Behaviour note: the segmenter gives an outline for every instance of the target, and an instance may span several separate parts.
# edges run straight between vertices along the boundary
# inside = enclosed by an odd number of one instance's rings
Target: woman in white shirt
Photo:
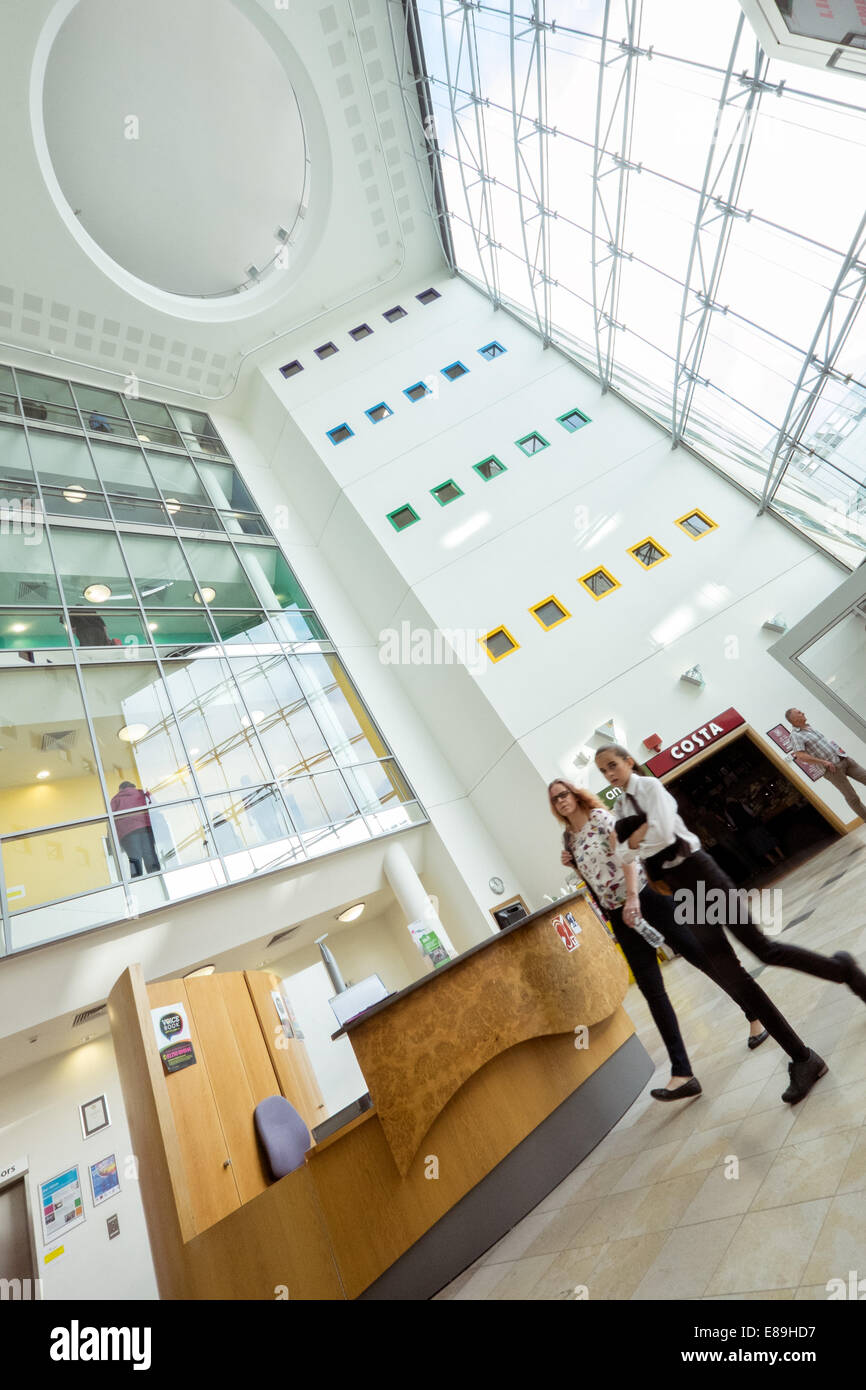
[[[655,949],[633,928],[642,917],[658,929],[668,943],[693,965],[715,979],[709,960],[687,927],[677,924],[671,899],[652,889],[639,862],[621,865],[611,845],[614,819],[595,796],[560,779],[549,784],[549,801],[554,816],[564,825],[562,863],[573,867],[589,885],[601,907],[608,914],[616,936],[670,1055],[672,1075],[667,1087],[652,1090],[652,1097],[666,1101],[699,1095],[702,1088],[692,1071],[674,1009],[666,992]],[[721,985],[742,1008],[751,1021],[757,1015],[750,1015],[735,991]]]
[[[725,935],[725,927],[764,963],[782,965],[830,980],[847,983],[866,1003],[866,976],[849,954],[841,951],[832,958],[768,938],[752,923],[747,904],[733,883],[682,820],[675,799],[657,779],[637,775],[635,759],[619,744],[599,749],[595,762],[610,784],[622,790],[615,809],[616,818],[642,812],[647,819],[616,852],[624,867],[638,858],[651,862],[653,877],[661,877],[673,888],[678,921],[687,925],[710,958],[714,976],[725,987],[733,987],[748,1008],[792,1059],[789,1065],[790,1084],[781,1097],[788,1104],[798,1103],[828,1070],[826,1063],[802,1041],[775,1005],[742,966]]]

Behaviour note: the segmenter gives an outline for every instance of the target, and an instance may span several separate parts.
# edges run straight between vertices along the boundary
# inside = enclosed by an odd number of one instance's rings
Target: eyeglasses
[[[559,802],[572,796],[572,793],[565,791],[556,795],[551,799],[555,802]]]

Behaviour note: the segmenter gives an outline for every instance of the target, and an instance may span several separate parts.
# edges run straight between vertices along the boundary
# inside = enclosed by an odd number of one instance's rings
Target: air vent
[[[107,1004],[103,1004],[94,1008],[85,1011],[76,1015],[71,1026],[74,1028],[80,1027],[91,1022],[107,1013]]]
[[[277,944],[286,940],[300,930],[303,924],[298,924],[274,936],[268,943],[266,949],[269,949]]]
[[[45,752],[71,749],[75,745],[77,738],[77,730],[55,731],[43,734],[40,746],[41,751]]]
[[[41,599],[49,602],[51,597],[47,584],[39,582],[33,582],[23,581],[19,583],[17,594],[17,601],[26,603],[35,599]]]

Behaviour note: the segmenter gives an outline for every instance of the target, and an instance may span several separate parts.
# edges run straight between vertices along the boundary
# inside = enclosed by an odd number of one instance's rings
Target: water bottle
[[[633,929],[641,935],[653,949],[657,949],[666,943],[662,934],[641,917],[635,924]]]

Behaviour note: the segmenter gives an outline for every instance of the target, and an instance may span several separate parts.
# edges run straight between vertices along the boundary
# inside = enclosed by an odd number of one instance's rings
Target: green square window
[[[569,432],[575,432],[590,422],[588,418],[580,410],[574,409],[557,418],[562,427]]]
[[[432,494],[440,505],[444,506],[463,495],[462,491],[452,480],[448,480],[431,490]]]
[[[419,516],[409,504],[405,505],[388,514],[388,519],[395,530],[402,531],[419,520]]]
[[[490,480],[498,476],[505,471],[507,471],[505,466],[496,456],[491,456],[474,465],[473,468],[484,480]]]
[[[531,456],[541,451],[549,446],[549,442],[537,432],[533,432],[515,442],[517,445],[526,456]]]

